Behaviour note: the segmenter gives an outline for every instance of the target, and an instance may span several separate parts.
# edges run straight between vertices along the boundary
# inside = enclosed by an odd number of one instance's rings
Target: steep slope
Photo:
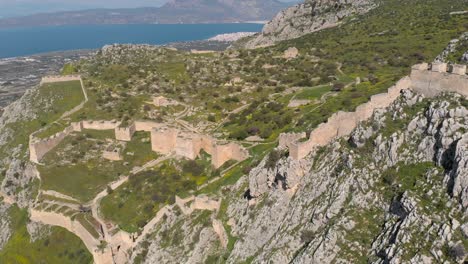
[[[147,24],[160,23],[164,24],[179,23],[220,23],[250,21],[263,21],[271,19],[274,15],[282,9],[287,7],[288,3],[283,3],[276,0],[247,0],[235,1],[219,0],[215,1],[205,0],[190,1],[186,0],[172,0],[160,8],[150,7],[146,8],[124,9],[100,9],[79,11],[61,12],[49,14],[38,14],[21,17],[8,18],[0,20],[0,28],[28,26],[67,25],[94,24]]]
[[[215,229],[197,216],[188,217],[173,210],[144,246],[145,264],[157,261],[188,263],[193,257],[199,261],[213,261],[267,263],[394,263],[409,262],[413,263],[462,262],[466,255],[468,230],[466,210],[466,185],[467,175],[466,150],[468,146],[468,112],[466,99],[456,94],[447,94],[434,99],[427,99],[406,90],[399,99],[387,109],[376,112],[371,120],[354,131],[349,142],[339,140],[319,150],[305,160],[294,161],[279,149],[271,167],[271,154],[249,173],[249,180],[242,178],[237,184],[223,189],[223,203],[218,214],[212,216],[221,220],[227,233],[227,250],[212,237],[216,235]],[[288,186],[284,184],[294,178],[298,185]],[[269,182],[259,190],[258,182]],[[183,237],[183,243],[175,242],[175,237]]]
[[[328,28],[337,26],[342,23],[349,17],[366,13],[377,6],[377,1],[373,0],[306,0],[305,3],[293,6],[282,11],[278,14],[269,22],[265,25],[261,33],[248,42],[246,46],[252,48],[259,46],[269,46],[279,41],[296,38],[317,31]]]

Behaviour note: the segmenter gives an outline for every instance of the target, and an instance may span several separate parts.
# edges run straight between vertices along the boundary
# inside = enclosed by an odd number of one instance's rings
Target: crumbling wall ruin
[[[232,159],[234,160],[241,161],[247,158],[249,154],[245,148],[238,144],[231,142],[227,144],[220,143],[210,136],[188,132],[182,132],[174,128],[163,127],[154,129],[151,132],[151,136],[152,150],[166,155],[172,153],[178,156],[185,157],[192,160],[197,158],[200,154],[201,150],[203,150],[212,156],[212,164],[215,168],[219,168],[227,161]]]
[[[238,144],[231,142],[230,143],[224,144],[218,144],[214,145],[212,157],[212,164],[214,168],[218,168],[220,167],[226,162],[230,160],[242,161],[248,158],[249,154],[247,150],[242,146]]]
[[[388,107],[392,103],[399,97],[401,90],[406,89],[411,89],[428,97],[432,97],[444,92],[455,92],[468,97],[468,77],[466,74],[466,65],[454,65],[450,68],[444,63],[433,63],[430,68],[427,63],[412,66],[412,71],[410,77],[405,77],[400,80],[393,86],[388,89],[387,93],[378,94],[371,97],[370,101],[357,107],[355,112],[338,112],[332,115],[326,123],[322,123],[315,129],[311,133],[308,140],[302,141],[305,135],[294,133],[282,133],[279,138],[280,142],[279,147],[288,148],[291,157],[297,160],[302,159],[308,155],[314,148],[326,145],[336,138],[347,136],[356,128],[359,123],[371,117],[375,109]]]

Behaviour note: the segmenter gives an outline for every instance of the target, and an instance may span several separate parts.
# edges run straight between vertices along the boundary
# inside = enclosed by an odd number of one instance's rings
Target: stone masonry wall
[[[336,138],[347,136],[356,128],[359,123],[371,117],[375,109],[388,107],[393,102],[397,99],[403,89],[411,89],[428,97],[436,96],[442,92],[456,92],[468,97],[468,78],[465,65],[452,65],[452,72],[447,72],[447,64],[441,63],[434,63],[431,68],[427,63],[413,66],[412,70],[411,77],[405,77],[400,80],[385,93],[379,94],[372,96],[370,101],[357,107],[355,112],[339,112],[334,114],[328,119],[327,123],[322,123],[314,130],[310,134],[309,140],[302,142],[298,140],[302,138],[302,134],[288,133],[280,135],[280,147],[288,147],[291,157],[295,159],[301,159],[308,155],[314,148],[326,145]]]
[[[63,76],[59,75],[54,75],[56,76],[46,76],[41,79],[40,85],[47,83],[65,82],[70,81],[81,81],[81,76],[79,75],[67,75]]]
[[[219,168],[227,161],[232,159],[239,161],[246,159],[249,155],[248,151],[240,145],[233,143],[223,144],[219,144],[211,137],[212,136],[186,132],[181,132],[177,129],[164,127],[151,130],[151,138],[152,150],[166,155],[172,153],[178,156],[185,157],[189,159],[196,159],[200,154],[202,149],[212,156],[212,164],[215,168]]]
[[[154,128],[158,128],[164,126],[160,123],[159,123],[151,121],[136,121],[134,122],[136,131],[141,131],[152,132],[150,131]]]
[[[103,253],[97,249],[98,245],[101,244],[99,240],[94,238],[79,222],[73,221],[69,218],[57,213],[51,212],[40,211],[32,209],[30,211],[31,216],[30,219],[36,222],[40,222],[44,224],[62,227],[75,234],[81,239],[87,248],[92,254],[96,264],[108,264],[112,263],[112,259],[111,252],[108,251]]]
[[[82,124],[84,129],[97,130],[113,130],[119,126],[120,124],[120,122],[116,121],[106,121],[100,120],[102,121],[82,121]]]
[[[451,92],[455,92],[468,97],[468,77],[466,74],[466,65],[456,65],[452,66],[451,72],[448,72],[448,67],[446,63],[441,63],[433,64],[432,69],[428,71],[428,64],[424,63],[413,67],[411,72],[412,88],[415,92],[423,94],[427,97],[431,97],[436,96],[442,92],[450,91]]]
[[[291,144],[301,139],[306,138],[306,133],[304,132],[300,132],[302,133],[284,133],[280,134],[279,139],[279,147],[286,148],[290,148]]]
[[[74,131],[74,126],[68,126],[65,130],[45,139],[38,139],[33,137],[35,136],[30,136],[29,146],[30,156],[30,161],[37,163],[52,149],[58,145],[64,138]]]
[[[214,168],[218,168],[220,167],[226,162],[230,160],[242,161],[248,158],[249,157],[249,153],[248,152],[245,148],[238,144],[230,142],[230,143],[222,145],[223,144],[216,144],[214,147],[212,157],[212,164]]]
[[[115,130],[115,137],[117,140],[124,141],[131,141],[133,135],[136,131],[136,128],[134,123],[127,127],[116,127]]]

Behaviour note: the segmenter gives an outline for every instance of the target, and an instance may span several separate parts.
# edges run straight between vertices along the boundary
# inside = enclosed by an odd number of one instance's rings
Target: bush
[[[241,128],[237,129],[237,130],[230,133],[229,137],[232,138],[239,140],[243,140],[248,137],[248,134],[244,129]]]
[[[279,161],[281,157],[281,152],[275,149],[271,151],[265,164],[265,168],[269,169],[273,169],[276,165],[278,161]]]
[[[310,243],[315,237],[314,232],[310,230],[304,230],[303,232],[302,230],[301,237],[301,241],[304,243]]]
[[[183,171],[187,173],[191,173],[194,176],[200,176],[204,171],[204,170],[203,166],[199,164],[195,161],[194,160],[190,160],[183,164]]]
[[[345,85],[342,83],[334,83],[332,89],[332,91],[334,91],[338,92],[344,89]]]

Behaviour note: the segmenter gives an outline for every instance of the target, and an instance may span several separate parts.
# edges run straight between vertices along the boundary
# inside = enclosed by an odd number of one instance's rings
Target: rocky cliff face
[[[293,6],[282,11],[278,14],[269,22],[265,25],[261,33],[255,37],[245,45],[249,48],[253,48],[259,46],[269,46],[279,41],[297,38],[304,35],[327,28],[337,26],[347,17],[354,15],[366,13],[377,6],[374,0],[308,0],[304,3]]]
[[[348,141],[339,140],[317,151],[301,162],[294,161],[282,150],[278,150],[276,165],[271,167],[271,157],[267,157],[246,176],[233,185],[218,192],[223,201],[219,213],[184,216],[175,209],[141,247],[139,251],[144,253],[146,263],[152,263],[156,261],[189,263],[222,260],[228,263],[247,261],[254,263],[357,263],[361,262],[382,263],[419,263],[462,262],[466,259],[468,230],[466,209],[468,205],[468,174],[467,149],[468,107],[466,99],[454,94],[447,94],[434,99],[427,99],[406,90],[401,97],[388,109],[376,111],[372,119],[357,128]],[[209,219],[217,219],[222,222],[229,239],[225,249],[216,237]]]

